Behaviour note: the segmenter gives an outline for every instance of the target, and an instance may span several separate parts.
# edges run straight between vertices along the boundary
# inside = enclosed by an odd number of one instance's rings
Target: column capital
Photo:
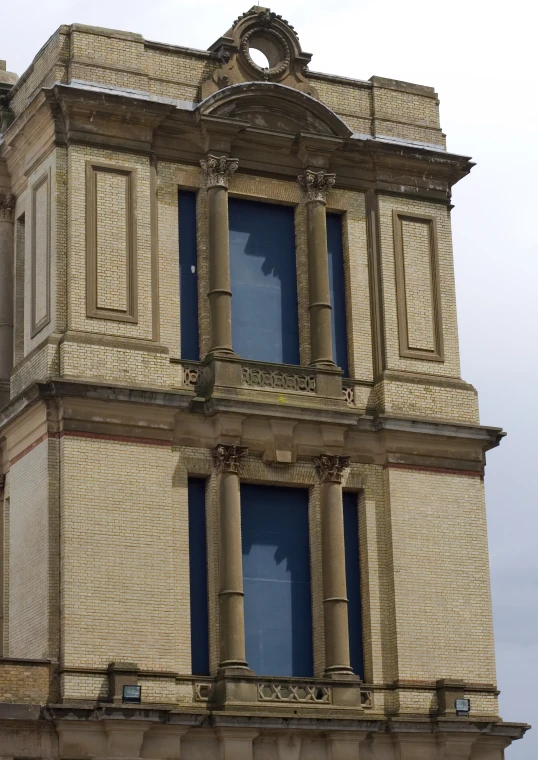
[[[248,447],[225,444],[218,444],[212,451],[213,464],[217,472],[228,472],[239,473],[241,462],[248,454]]]
[[[306,168],[304,173],[298,176],[298,180],[305,194],[305,203],[316,202],[326,203],[327,198],[327,194],[336,181],[336,175],[322,171],[317,172]]]
[[[229,158],[225,156],[218,156],[210,154],[204,159],[200,160],[200,163],[206,184],[208,188],[215,187],[223,187],[227,189],[229,177],[238,169],[239,164],[239,160],[235,158]]]
[[[16,200],[15,196],[11,194],[6,194],[0,193],[0,221],[9,222],[13,222]]]
[[[341,483],[343,474],[350,464],[350,457],[348,456],[322,454],[318,457],[313,458],[321,482],[332,482]]]

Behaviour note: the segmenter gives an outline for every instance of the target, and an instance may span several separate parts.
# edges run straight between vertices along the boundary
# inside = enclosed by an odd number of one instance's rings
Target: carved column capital
[[[305,194],[305,200],[307,203],[314,202],[319,202],[326,203],[328,191],[333,187],[336,181],[336,175],[322,171],[317,172],[307,169],[304,173],[298,176],[298,180]]]
[[[214,466],[217,472],[228,472],[239,473],[241,462],[248,454],[248,448],[243,446],[238,446],[227,444],[218,444],[212,451],[212,455]]]
[[[350,456],[328,455],[323,454],[313,459],[321,482],[334,482],[341,483],[344,471],[350,466]]]
[[[11,194],[4,194],[0,193],[0,221],[9,222],[13,222],[16,200],[15,196]]]
[[[225,156],[208,155],[207,158],[201,160],[200,163],[207,188],[220,186],[227,189],[229,177],[238,169],[239,164],[239,160],[234,158],[229,158]]]

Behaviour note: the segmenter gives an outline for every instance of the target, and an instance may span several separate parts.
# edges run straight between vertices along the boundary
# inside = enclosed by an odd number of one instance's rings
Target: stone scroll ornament
[[[323,454],[313,459],[321,482],[334,482],[341,483],[344,471],[350,466],[350,456],[330,455]]]
[[[14,195],[10,194],[0,194],[0,221],[5,221],[9,222],[13,221],[14,213],[15,209],[16,199]]]
[[[336,175],[322,171],[317,172],[307,169],[304,173],[298,176],[298,180],[306,196],[306,202],[319,202],[326,203],[328,191],[333,187],[336,181]]]
[[[229,177],[238,169],[239,163],[238,159],[221,156],[208,155],[207,158],[201,160],[200,163],[207,187],[221,187],[228,188]]]
[[[248,454],[248,448],[243,446],[239,446],[227,444],[218,444],[212,451],[212,455],[214,466],[217,472],[228,472],[239,473],[241,462]]]

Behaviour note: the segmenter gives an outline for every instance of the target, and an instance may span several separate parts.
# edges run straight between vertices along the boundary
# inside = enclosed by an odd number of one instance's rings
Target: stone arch
[[[306,132],[345,139],[353,133],[341,118],[321,102],[301,91],[284,85],[272,82],[246,82],[226,87],[208,96],[196,107],[200,115],[241,120],[260,128],[295,134],[301,132]]]

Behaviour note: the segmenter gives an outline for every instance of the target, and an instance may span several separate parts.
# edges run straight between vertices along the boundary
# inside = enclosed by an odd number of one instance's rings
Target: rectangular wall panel
[[[343,492],[343,499],[346,581],[348,604],[348,614],[350,657],[350,663],[354,673],[362,679],[364,678],[362,628],[361,591],[360,584],[360,571],[357,493],[349,492]]]
[[[179,256],[180,278],[180,317],[181,339],[181,358],[188,360],[199,360],[198,287],[197,258],[196,200],[196,192],[180,191],[178,196],[179,218]]]
[[[308,490],[304,489],[241,484],[241,503],[243,574],[245,601],[245,629],[247,663],[258,675],[313,677],[313,663],[309,539],[308,510]]]
[[[397,304],[400,351],[400,356],[438,361],[444,361],[436,224],[436,218],[416,215],[409,215],[394,211],[393,218],[395,253]]]
[[[135,193],[135,171],[115,166],[87,163],[87,313],[89,317],[131,322],[137,322],[136,234]]]
[[[31,310],[31,338],[50,322],[50,271],[51,237],[50,182],[49,174],[45,173],[32,188],[32,228],[31,251],[31,293],[32,297]]]
[[[230,257],[232,304],[232,339],[234,351],[242,358],[276,363],[299,364],[298,304],[295,249],[294,208],[288,206],[229,198]]]
[[[205,501],[205,480],[191,477],[188,481],[189,548],[190,594],[191,647],[192,673],[196,675],[209,675],[208,603],[207,558]]]

